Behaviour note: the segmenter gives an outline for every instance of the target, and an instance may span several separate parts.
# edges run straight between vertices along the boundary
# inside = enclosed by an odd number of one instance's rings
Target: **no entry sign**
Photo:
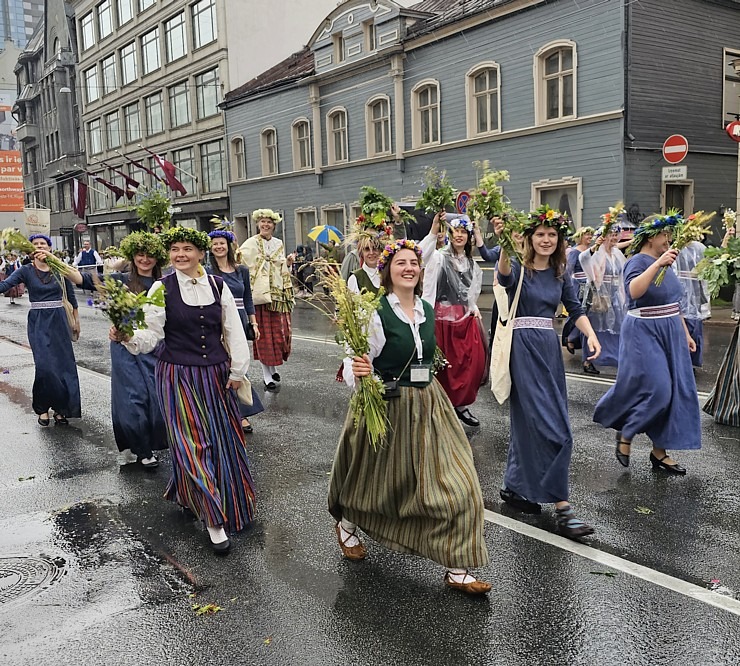
[[[683,135],[675,134],[668,137],[663,144],[662,153],[665,160],[670,164],[678,164],[685,158],[688,153],[688,141]]]

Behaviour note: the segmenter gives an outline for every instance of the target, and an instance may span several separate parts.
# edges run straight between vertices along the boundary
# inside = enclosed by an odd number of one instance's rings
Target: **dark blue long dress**
[[[510,401],[510,418],[511,440],[504,480],[505,487],[533,502],[548,503],[569,500],[568,474],[573,443],[568,414],[564,367],[559,339],[555,329],[551,328],[515,328],[513,332],[510,367],[512,382]],[[570,276],[565,275],[559,280],[551,267],[545,270],[525,271],[516,318],[533,317],[552,321],[561,302],[575,319],[584,314]],[[507,289],[510,305],[516,291],[521,267],[513,261],[510,276],[499,275],[499,283]]]
[[[234,272],[226,273],[217,273],[210,268],[206,269],[208,273],[220,276],[228,286],[234,297],[242,324],[246,333],[249,315],[255,315],[255,310],[252,297],[249,270],[246,266],[239,265]],[[252,406],[246,405],[239,401],[239,409],[242,419],[264,412],[264,408],[256,392],[252,388]]]
[[[28,315],[27,334],[34,358],[35,376],[32,392],[32,406],[35,414],[46,414],[51,408],[57,414],[70,418],[81,418],[81,404],[79,380],[69,327],[65,311],[61,304],[62,289],[51,273],[38,271],[32,262],[14,271],[10,277],[0,283],[0,295],[21,283],[25,284],[28,291],[31,308]],[[67,296],[73,307],[78,308],[73,283],[65,279]]]
[[[662,317],[642,318],[628,314],[623,321],[620,335],[619,366],[616,382],[595,406],[594,421],[606,427],[621,431],[624,438],[630,441],[638,434],[646,433],[656,448],[685,449],[699,449],[701,445],[700,410],[690,354],[682,321],[679,315]],[[632,299],[629,294],[629,286],[632,280],[640,276],[656,259],[646,254],[638,254],[628,260],[624,268],[624,281],[629,310],[680,303],[683,296],[683,289],[673,269],[666,271],[663,283],[658,287],[652,282],[644,295],[638,299]]]

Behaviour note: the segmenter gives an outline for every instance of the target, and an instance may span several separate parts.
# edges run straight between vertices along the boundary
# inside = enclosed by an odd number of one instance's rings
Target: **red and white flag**
[[[146,148],[143,149],[151,154],[164,173],[166,182],[171,190],[178,192],[182,195],[187,195],[187,191],[183,184],[176,178],[176,169],[175,165],[167,160],[162,156],[155,153]]]
[[[84,183],[76,178],[73,178],[73,210],[76,216],[81,219],[85,220],[85,212],[87,205],[87,198],[88,186]]]

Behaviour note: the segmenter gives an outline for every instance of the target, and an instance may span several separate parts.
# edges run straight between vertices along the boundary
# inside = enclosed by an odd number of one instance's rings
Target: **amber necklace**
[[[34,262],[33,264],[35,273],[37,277],[42,284],[49,284],[53,276],[51,270],[47,271],[43,271],[39,270]]]

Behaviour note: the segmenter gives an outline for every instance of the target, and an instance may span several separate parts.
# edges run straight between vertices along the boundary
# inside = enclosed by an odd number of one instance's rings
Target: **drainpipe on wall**
[[[323,141],[322,136],[322,127],[320,109],[320,103],[321,99],[319,86],[316,82],[309,85],[309,103],[312,109],[313,137],[313,151],[314,169],[319,187],[323,186],[322,153],[322,145]]]
[[[404,77],[404,64],[405,54],[394,54],[391,59],[391,69],[390,73],[393,79],[394,87],[395,127],[395,137],[397,168],[402,174],[405,170],[405,101],[403,81]]]

